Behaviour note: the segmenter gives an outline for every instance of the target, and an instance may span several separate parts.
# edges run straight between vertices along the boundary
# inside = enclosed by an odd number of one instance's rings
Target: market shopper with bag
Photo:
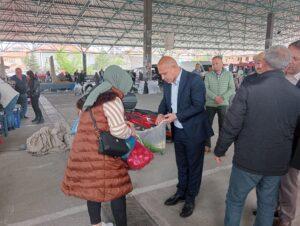
[[[118,66],[113,65],[107,68],[104,73],[104,82],[97,86],[89,95],[86,100],[81,114],[77,132],[74,138],[65,174],[61,188],[65,194],[81,198],[87,200],[87,205],[91,223],[93,225],[102,226],[107,224],[101,222],[101,203],[110,201],[113,215],[117,226],[127,226],[126,205],[126,194],[132,191],[132,184],[128,172],[128,166],[126,162],[119,157],[114,157],[104,153],[99,141],[99,135],[95,129],[99,129],[101,139],[101,131],[105,132],[109,132],[112,137],[123,140],[135,135],[135,130],[127,124],[124,118],[124,108],[121,99],[132,88],[132,81],[130,75],[123,70]],[[95,128],[93,120],[96,124]]]

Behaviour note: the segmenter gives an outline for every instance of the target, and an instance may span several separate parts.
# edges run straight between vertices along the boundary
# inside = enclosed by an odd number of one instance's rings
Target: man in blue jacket
[[[186,202],[180,214],[181,217],[189,217],[193,212],[195,204],[195,198],[199,191],[201,182],[203,166],[205,140],[214,134],[208,121],[208,117],[205,110],[205,86],[199,75],[188,72],[180,68],[172,57],[166,56],[158,62],[158,69],[164,81],[164,93],[163,98],[159,106],[158,113],[157,124],[163,121],[171,123],[172,132],[174,141],[176,161],[178,170],[178,181],[176,193],[165,201],[165,205],[175,205],[182,200]]]
[[[245,78],[235,97],[231,106],[228,110],[215,150],[216,160],[219,164],[231,144],[234,142],[235,146],[233,161],[233,165],[226,199],[225,226],[239,226],[244,203],[249,193],[252,189],[256,188],[257,198],[257,214],[254,226],[272,226],[274,211],[277,205],[278,192],[281,176],[287,173],[292,152],[292,144],[294,133],[300,114],[300,95],[299,90],[286,79],[283,71],[288,65],[291,60],[291,56],[290,52],[286,47],[280,46],[275,46],[266,51],[264,62],[266,71],[258,76],[254,77]]]

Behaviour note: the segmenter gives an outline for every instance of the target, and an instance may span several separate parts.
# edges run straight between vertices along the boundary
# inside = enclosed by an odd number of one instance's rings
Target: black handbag
[[[101,154],[107,155],[113,157],[121,157],[126,154],[130,151],[126,143],[125,139],[121,139],[116,137],[105,131],[101,131],[97,126],[96,121],[90,108],[89,110],[90,116],[93,122],[94,128],[98,137],[99,147],[98,152]]]

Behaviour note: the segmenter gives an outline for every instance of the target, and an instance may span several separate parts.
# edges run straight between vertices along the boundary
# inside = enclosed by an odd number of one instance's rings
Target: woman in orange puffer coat
[[[88,211],[92,225],[101,225],[101,202],[111,201],[111,206],[115,221],[117,226],[127,226],[126,211],[126,201],[125,196],[133,190],[130,178],[128,174],[128,165],[120,158],[115,158],[105,155],[99,154],[98,138],[94,128],[93,123],[88,110],[91,109],[99,130],[108,131],[113,135],[124,140],[134,134],[134,130],[126,124],[124,117],[124,109],[121,99],[130,89],[132,85],[132,81],[130,75],[117,66],[114,65],[107,68],[104,74],[105,81],[99,85],[89,94],[85,103],[81,114],[77,132],[74,139],[68,161],[67,166],[61,188],[65,194],[81,198],[87,200]]]

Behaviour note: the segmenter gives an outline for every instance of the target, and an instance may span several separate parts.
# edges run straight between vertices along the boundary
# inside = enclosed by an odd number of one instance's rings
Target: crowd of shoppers
[[[297,178],[300,167],[299,132],[300,106],[300,41],[292,43],[288,48],[281,46],[275,46],[255,56],[255,71],[246,76],[236,88],[232,74],[224,69],[221,56],[212,57],[212,71],[206,74],[204,83],[199,74],[188,72],[178,66],[177,62],[172,57],[166,56],[162,57],[157,66],[164,82],[163,98],[158,109],[157,125],[163,121],[171,124],[178,175],[177,191],[164,201],[165,206],[172,206],[184,201],[184,204],[179,214],[183,218],[191,216],[195,207],[195,199],[200,190],[205,150],[213,149],[209,138],[213,135],[212,124],[216,113],[219,121],[218,139],[214,152],[216,162],[220,165],[230,145],[234,143],[233,165],[226,197],[224,226],[239,226],[244,205],[249,192],[255,188],[257,196],[257,212],[254,226],[271,226],[275,224],[282,226],[290,226],[295,215],[298,187]],[[110,201],[114,218],[117,226],[127,226],[126,207],[126,194],[133,190],[126,164],[120,159],[98,153],[98,141],[89,112],[92,111],[101,130],[108,131],[113,135],[123,139],[135,134],[134,129],[124,120],[124,110],[121,99],[131,89],[132,81],[129,75],[118,66],[110,66],[105,70],[102,81],[86,98],[81,114],[77,133],[76,133],[62,185],[63,192],[86,200],[92,225],[101,225],[101,202]],[[274,213],[279,204],[279,219],[274,222]],[[99,73],[95,77],[99,80]]]

